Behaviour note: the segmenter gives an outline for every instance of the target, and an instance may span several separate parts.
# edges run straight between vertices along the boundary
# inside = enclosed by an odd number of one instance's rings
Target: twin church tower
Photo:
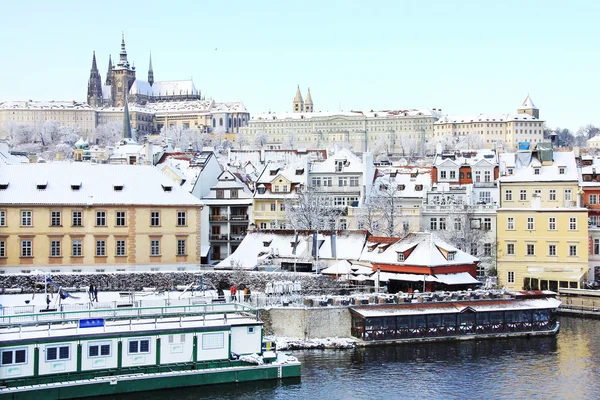
[[[303,100],[300,90],[299,85],[298,86],[295,97],[293,101],[293,113],[301,113],[303,112],[310,113],[314,112],[314,107],[309,87],[307,95],[305,100]]]

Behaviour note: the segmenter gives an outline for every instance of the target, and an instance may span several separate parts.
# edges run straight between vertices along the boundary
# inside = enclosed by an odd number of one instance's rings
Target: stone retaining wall
[[[341,337],[345,338],[351,336],[351,317],[348,307],[299,308],[280,307],[261,311],[261,318],[265,323],[265,334],[286,337],[310,339],[322,338]]]

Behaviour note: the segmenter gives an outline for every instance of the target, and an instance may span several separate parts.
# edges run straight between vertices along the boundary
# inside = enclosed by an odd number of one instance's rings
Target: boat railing
[[[248,305],[239,303],[213,303],[209,304],[196,304],[148,307],[97,308],[75,311],[55,311],[35,313],[29,313],[6,315],[0,315],[0,327],[30,325],[74,322],[84,319],[100,319],[113,320],[178,317],[201,316],[205,317],[210,316],[227,319],[238,316],[246,318],[250,317],[258,320],[258,310]]]

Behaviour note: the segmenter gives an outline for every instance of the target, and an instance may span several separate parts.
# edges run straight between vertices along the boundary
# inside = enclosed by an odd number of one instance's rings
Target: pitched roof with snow
[[[148,82],[136,79],[131,88],[129,93],[132,95],[138,94],[152,96],[168,96],[175,95],[175,96],[188,94],[197,96],[198,92],[192,80],[158,81],[151,86]]]
[[[94,110],[91,106],[84,102],[68,101],[6,101],[4,102],[0,102],[0,109],[16,109],[25,110],[29,109],[34,110]]]
[[[433,124],[438,125],[452,123],[459,123],[500,122],[525,121],[539,121],[538,119],[527,114],[485,114],[461,116],[457,116],[445,115]]]
[[[310,173],[341,173],[339,172],[348,173],[362,173],[363,169],[363,164],[361,158],[348,149],[344,148],[324,160],[316,160],[311,162],[310,167]],[[342,171],[337,171],[336,167],[339,161],[344,161]]]
[[[543,165],[540,161],[536,151],[526,151],[528,152],[508,153],[504,153],[499,155],[500,182],[529,182],[578,181],[578,172],[574,152],[553,151],[553,161],[551,165]],[[513,174],[509,176],[508,171],[509,167],[513,170]],[[539,167],[539,173],[534,173]]]
[[[202,203],[195,197],[176,185],[153,166],[131,165],[119,165],[65,162],[61,163],[28,164],[14,165],[0,165],[0,175],[8,185],[7,189],[0,190],[0,204],[55,205],[78,205],[82,206],[115,205],[125,205],[198,206]]]
[[[470,255],[443,241],[433,233],[425,232],[415,232],[408,235],[402,239],[391,244],[386,240],[375,238],[370,239],[363,251],[360,258],[361,261],[367,261],[376,264],[381,264],[419,266],[434,267],[442,266],[472,264],[480,261],[475,257]],[[405,261],[398,261],[398,253],[405,253]],[[454,254],[453,259],[449,259],[448,253]]]
[[[533,109],[537,109],[537,108],[528,94],[526,98],[523,102],[521,106],[520,108],[519,106],[519,110]]]
[[[493,165],[497,165],[498,159],[496,151],[492,149],[479,149],[481,150],[465,151],[444,151],[441,153],[436,154],[433,164],[434,166],[439,167],[441,164],[451,162],[457,166],[467,165],[474,166],[474,165],[486,162]]]
[[[294,120],[303,119],[322,119],[334,117],[357,118],[363,119],[366,118],[377,118],[428,117],[432,117],[436,118],[439,116],[436,110],[425,109],[412,109],[408,110],[387,110],[363,112],[361,111],[352,111],[346,112],[342,111],[336,112],[323,112],[301,113],[285,112],[287,113],[272,113],[258,114],[252,117],[252,121]]]

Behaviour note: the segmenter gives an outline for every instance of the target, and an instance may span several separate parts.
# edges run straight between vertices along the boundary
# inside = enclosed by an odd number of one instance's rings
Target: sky
[[[193,78],[196,87],[207,97],[220,101],[242,101],[251,114],[290,111],[298,84],[304,97],[309,86],[316,111],[441,108],[445,114],[514,113],[529,93],[548,126],[575,129],[588,124],[600,125],[600,42],[600,1],[508,0],[347,1],[231,0],[225,1],[138,1],[2,0],[0,6],[0,100],[86,100],[87,85],[94,49],[103,81],[106,76],[109,54],[118,59],[122,31],[125,36],[129,61],[135,63],[138,78],[146,80],[149,55],[151,50],[155,81]]]

